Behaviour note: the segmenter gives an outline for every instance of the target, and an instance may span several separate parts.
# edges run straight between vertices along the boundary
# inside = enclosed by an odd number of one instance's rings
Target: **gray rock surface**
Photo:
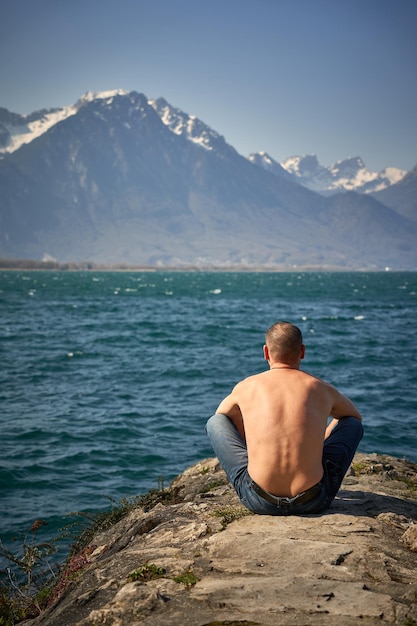
[[[167,493],[172,499],[148,509],[138,507],[112,527],[95,535],[92,542],[77,556],[80,567],[67,580],[54,604],[38,617],[24,623],[33,626],[216,626],[337,625],[346,626],[386,624],[417,625],[417,466],[407,461],[385,456],[357,454],[332,508],[324,514],[301,517],[255,516],[242,507],[216,459],[207,459],[191,467],[174,480]]]

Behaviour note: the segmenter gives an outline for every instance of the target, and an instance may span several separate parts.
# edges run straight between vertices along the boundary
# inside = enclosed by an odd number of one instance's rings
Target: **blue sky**
[[[141,92],[150,98],[164,97],[169,103],[195,115],[217,131],[244,156],[263,149],[279,162],[290,156],[316,153],[323,166],[351,156],[361,156],[369,169],[376,171],[390,165],[408,170],[417,165],[417,0],[0,0],[0,106],[19,113],[29,113],[37,109],[73,104],[85,91],[104,91],[119,88]]]

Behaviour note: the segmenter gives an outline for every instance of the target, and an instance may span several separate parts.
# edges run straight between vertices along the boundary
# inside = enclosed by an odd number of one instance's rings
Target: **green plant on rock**
[[[96,534],[110,527],[118,522],[136,508],[140,507],[141,496],[131,497],[122,497],[118,502],[109,496],[107,496],[111,503],[111,509],[96,513],[86,512],[72,512],[67,515],[74,520],[63,529],[67,532],[67,536],[72,536],[74,540],[69,553],[70,558],[83,550],[92,540]]]
[[[360,462],[353,462],[351,466],[354,476],[359,476],[364,473],[367,467],[366,463]]]
[[[398,471],[395,468],[385,456],[381,455],[380,459],[377,463],[372,459],[365,459],[352,463],[351,468],[354,475],[358,477],[362,475],[368,475],[383,474],[386,479],[390,481],[396,481],[404,485],[405,490],[402,495],[416,500],[417,494],[417,465],[408,461],[404,460],[405,469]]]
[[[416,477],[409,476],[405,475],[396,475],[394,476],[389,476],[390,479],[398,481],[404,484],[406,489],[406,495],[416,498],[417,494],[417,481]]]
[[[180,492],[182,488],[178,486],[165,488],[161,476],[158,482],[158,489],[152,489],[144,495],[132,497],[123,497],[118,501],[108,497],[112,504],[111,509],[97,513],[81,512],[70,513],[69,517],[76,518],[60,530],[60,534],[48,542],[38,542],[35,534],[38,529],[48,523],[42,520],[36,520],[30,529],[29,538],[25,536],[21,553],[14,553],[0,543],[0,556],[9,561],[10,567],[0,571],[0,626],[12,626],[22,620],[36,617],[50,603],[60,596],[69,583],[78,579],[89,562],[89,556],[96,546],[91,545],[95,535],[115,524],[138,507],[147,512],[159,503],[166,505],[175,504],[183,501]],[[73,540],[66,562],[62,565],[51,563],[50,556],[58,551],[56,543],[64,538]],[[164,575],[164,570],[149,565],[146,575],[146,568],[136,572],[137,579],[149,580]]]
[[[89,558],[96,548],[96,545],[91,545],[86,547],[76,554],[71,554],[68,558],[60,574],[59,581],[55,584],[51,594],[51,601],[54,601],[61,596],[70,583],[76,582],[80,577],[85,568],[90,564]]]
[[[219,509],[215,510],[211,515],[222,518],[222,526],[224,530],[227,525],[236,520],[245,517],[249,515],[253,515],[253,513],[247,509],[241,506],[224,506]]]
[[[185,572],[184,573],[174,577],[173,580],[178,583],[183,584],[188,588],[189,588],[195,585],[200,579],[190,570],[189,570]]]
[[[96,534],[114,525],[135,509],[140,508],[147,512],[153,508],[159,503],[166,504],[174,504],[182,501],[182,497],[179,496],[180,487],[174,487],[164,488],[162,476],[158,482],[160,488],[149,490],[146,494],[132,497],[122,497],[119,501],[107,496],[111,503],[111,509],[97,513],[81,512],[75,512],[68,514],[76,519],[64,529],[75,534],[75,539],[70,552],[70,557],[84,549],[92,540]]]
[[[217,479],[213,478],[202,487],[199,491],[200,494],[204,494],[209,492],[217,488],[218,487],[226,484],[226,481],[222,479]]]
[[[178,486],[171,486],[171,487],[159,489],[152,489],[146,494],[142,496],[139,496],[139,506],[143,508],[147,512],[153,508],[158,504],[170,505],[179,503],[183,501],[183,497],[179,495],[182,487]]]
[[[19,606],[11,600],[8,594],[0,591],[0,626],[12,626],[18,621],[22,620],[25,616],[20,613]]]
[[[166,576],[166,570],[152,563],[146,563],[139,568],[134,570],[129,574],[129,578],[133,581],[147,581],[157,579]]]
[[[160,578],[171,578],[167,574],[165,569],[153,563],[146,563],[129,573],[130,580],[137,581],[146,582]],[[172,578],[175,582],[185,585],[188,588],[196,584],[200,579],[190,570],[189,570]]]

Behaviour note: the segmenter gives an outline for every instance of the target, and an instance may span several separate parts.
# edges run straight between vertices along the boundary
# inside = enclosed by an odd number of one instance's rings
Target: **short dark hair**
[[[266,342],[270,355],[275,359],[283,361],[290,360],[299,356],[303,344],[303,340],[301,330],[293,324],[286,321],[280,321],[274,324],[266,331]]]

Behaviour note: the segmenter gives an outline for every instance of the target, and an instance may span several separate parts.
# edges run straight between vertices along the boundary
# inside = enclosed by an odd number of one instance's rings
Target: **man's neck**
[[[295,363],[288,363],[276,362],[274,363],[270,363],[270,370],[276,370],[281,369],[279,370],[289,369],[293,370],[294,369],[299,369],[299,364]]]

